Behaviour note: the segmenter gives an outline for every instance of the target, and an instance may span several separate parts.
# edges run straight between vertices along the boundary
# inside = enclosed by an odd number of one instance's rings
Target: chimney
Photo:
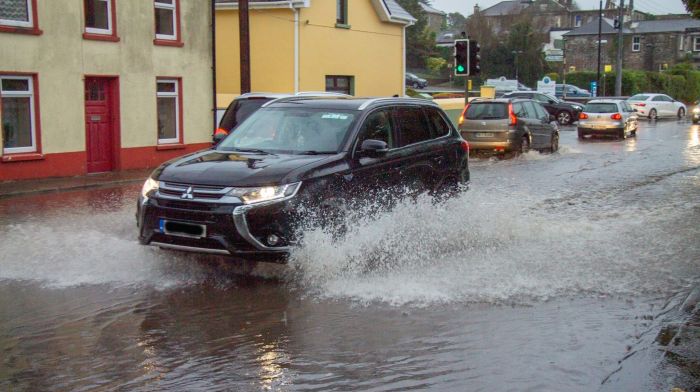
[[[480,12],[480,8],[477,2],[474,6],[474,11],[472,12],[476,15],[478,15]]]

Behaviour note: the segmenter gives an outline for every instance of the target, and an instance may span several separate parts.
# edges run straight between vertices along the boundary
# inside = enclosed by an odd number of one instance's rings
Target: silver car
[[[578,132],[578,138],[582,139],[587,136],[592,135],[613,136],[624,140],[629,134],[635,137],[638,125],[638,116],[635,109],[633,109],[627,101],[607,99],[590,100],[579,115]]]

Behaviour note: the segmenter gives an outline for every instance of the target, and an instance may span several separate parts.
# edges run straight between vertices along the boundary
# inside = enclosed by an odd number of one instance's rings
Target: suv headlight
[[[159,182],[150,177],[145,181],[141,191],[141,195],[144,197],[148,197],[148,194],[153,191],[159,189]]]
[[[253,187],[247,187],[233,188],[227,195],[238,197],[246,204],[251,204],[280,199],[294,195],[297,191],[301,184],[301,182],[275,186]]]
[[[693,109],[693,113],[696,113],[694,114],[700,113],[700,107],[696,107]]]

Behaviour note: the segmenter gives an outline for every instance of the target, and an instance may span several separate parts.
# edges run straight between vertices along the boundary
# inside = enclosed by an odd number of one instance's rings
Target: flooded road
[[[644,391],[700,388],[700,381],[680,371],[664,369],[657,341],[660,330],[683,317],[677,310],[700,283],[700,128],[685,122],[642,123],[637,137],[621,141],[606,140],[578,141],[572,130],[562,130],[560,153],[545,155],[535,153],[509,160],[479,158],[471,161],[472,190],[440,206],[427,199],[405,201],[390,212],[360,219],[341,241],[319,230],[309,230],[287,266],[221,266],[218,259],[165,251],[137,245],[134,212],[139,185],[0,199],[0,390],[237,390],[491,390]]]

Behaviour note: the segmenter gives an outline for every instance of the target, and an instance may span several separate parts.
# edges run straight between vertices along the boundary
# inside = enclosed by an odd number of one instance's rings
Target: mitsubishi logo
[[[187,188],[187,190],[181,196],[182,199],[192,199],[194,198],[193,193],[193,189],[191,186]]]

